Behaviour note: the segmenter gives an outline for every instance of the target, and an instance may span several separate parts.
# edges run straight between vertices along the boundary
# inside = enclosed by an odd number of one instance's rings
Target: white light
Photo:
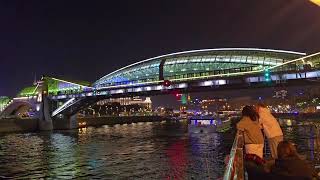
[[[259,82],[259,77],[248,77],[250,78],[246,78],[246,82]]]
[[[151,91],[151,87],[147,86],[149,87],[145,87],[146,92],[147,91]]]
[[[72,105],[75,100],[75,98],[73,98],[71,99],[66,102],[52,113],[52,116],[54,116],[61,112],[62,110]]]
[[[213,85],[213,81],[205,81],[204,83],[203,81],[203,86],[209,86]]]
[[[135,88],[134,92],[141,92],[142,90],[142,88]]]
[[[37,104],[36,107],[36,111],[40,111],[40,104]]]
[[[186,83],[182,83],[178,85],[178,88],[186,88],[187,86],[187,84]]]
[[[316,71],[314,72],[307,72],[306,75],[307,78],[311,78],[320,77],[320,71]]]
[[[158,85],[157,87],[156,85],[156,90],[162,90],[164,88],[160,85]]]
[[[42,94],[40,92],[38,95],[37,102],[42,102]]]
[[[16,100],[25,100],[29,98],[27,97],[17,97],[12,99]]]
[[[226,84],[226,80],[218,80],[216,81],[218,85],[225,85]]]
[[[124,90],[122,89],[116,91],[117,94],[124,93]]]

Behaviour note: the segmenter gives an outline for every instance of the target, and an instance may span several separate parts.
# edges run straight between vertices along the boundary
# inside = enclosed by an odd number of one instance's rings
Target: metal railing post
[[[230,158],[225,170],[223,179],[226,180],[236,180],[234,179],[240,180],[244,180],[244,156],[243,152],[244,140],[243,132],[241,131],[237,131],[230,153]]]

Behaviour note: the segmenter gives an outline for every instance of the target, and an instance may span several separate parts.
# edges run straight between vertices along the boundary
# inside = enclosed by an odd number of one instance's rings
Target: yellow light
[[[319,5],[320,7],[320,0],[309,0],[315,4]]]

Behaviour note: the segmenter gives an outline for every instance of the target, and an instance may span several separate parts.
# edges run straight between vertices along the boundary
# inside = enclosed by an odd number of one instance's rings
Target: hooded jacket
[[[239,121],[237,125],[237,129],[244,132],[244,138],[245,144],[264,144],[264,140],[263,136],[259,122],[256,121],[252,121],[249,117],[245,116],[244,115],[240,121]]]
[[[267,138],[271,138],[279,136],[283,136],[283,133],[278,122],[275,117],[271,114],[270,110],[266,108],[260,107],[258,112],[260,117],[259,120],[260,123],[262,124],[263,130]]]

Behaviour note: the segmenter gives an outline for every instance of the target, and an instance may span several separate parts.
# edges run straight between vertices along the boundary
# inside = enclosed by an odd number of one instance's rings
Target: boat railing
[[[237,131],[233,144],[232,148],[231,148],[229,160],[225,170],[223,179],[226,180],[244,180],[245,175],[244,166],[244,156],[243,152],[244,142],[244,136],[242,131]]]

